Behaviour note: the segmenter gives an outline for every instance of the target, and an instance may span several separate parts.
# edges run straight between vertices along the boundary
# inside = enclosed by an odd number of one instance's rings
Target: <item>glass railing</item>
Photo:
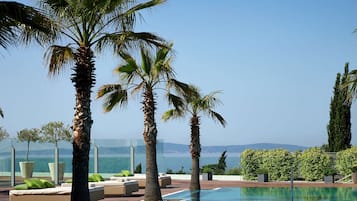
[[[143,172],[145,171],[145,146],[143,140],[99,139],[94,139],[91,143],[89,166],[89,173],[111,174],[118,173],[124,170],[129,170],[133,172],[135,167],[141,163]],[[17,141],[16,139],[7,139],[0,142],[0,182],[10,181],[12,173],[12,164],[14,165],[15,173],[15,177],[21,177],[19,162],[26,161],[27,149],[27,143]],[[54,144],[50,143],[37,143],[30,142],[28,160],[34,162],[33,177],[39,176],[50,177],[50,172],[48,163],[55,162],[55,153]],[[58,143],[59,161],[65,163],[64,171],[66,177],[71,177],[72,169],[72,144],[69,142],[64,142],[62,141]],[[160,140],[157,146],[157,153],[158,163],[163,160],[163,146]],[[14,155],[14,160],[11,156]]]

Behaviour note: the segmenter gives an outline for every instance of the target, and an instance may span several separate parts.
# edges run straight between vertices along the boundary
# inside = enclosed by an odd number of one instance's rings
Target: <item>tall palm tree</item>
[[[54,23],[40,10],[17,2],[11,1],[0,1],[0,46],[6,49],[10,45],[18,44],[19,42],[28,43],[33,39],[41,44],[53,40],[56,36],[56,27]]]
[[[165,0],[152,0],[147,2],[139,3],[135,0],[42,0],[42,5],[59,24],[61,36],[69,43],[65,45],[52,45],[44,55],[49,65],[49,75],[57,75],[68,64],[74,63],[71,79],[76,91],[76,97],[74,118],[72,127],[73,131],[73,162],[72,177],[73,181],[71,199],[73,201],[89,201],[88,178],[88,172],[91,130],[92,123],[91,112],[91,92],[95,82],[95,67],[93,47],[96,47],[99,51],[107,46],[111,46],[116,51],[125,48],[129,48],[140,43],[147,43],[157,45],[161,44],[162,39],[152,34],[144,32],[137,33],[133,31],[135,23],[136,16],[140,15],[139,11],[163,3]]]
[[[215,96],[219,93],[219,91],[215,91],[203,96],[200,93],[198,88],[191,85],[189,92],[191,93],[182,94],[184,102],[183,101],[183,106],[175,106],[175,108],[167,111],[162,115],[162,119],[165,121],[176,118],[181,118],[186,116],[186,114],[190,114],[191,136],[191,140],[190,149],[192,160],[192,170],[191,175],[190,190],[196,191],[200,189],[199,172],[200,168],[199,161],[201,149],[200,140],[200,114],[206,115],[213,119],[218,121],[222,126],[226,125],[225,119],[218,113],[213,110],[218,103],[220,103],[219,99]],[[172,103],[174,106],[175,104],[173,101]]]
[[[10,45],[15,45],[21,42],[26,44],[33,40],[34,40],[41,44],[54,40],[56,36],[56,27],[54,23],[38,9],[17,2],[11,1],[0,1],[0,46],[5,49]],[[3,111],[0,107],[0,117],[4,117]]]
[[[142,108],[144,115],[144,125],[143,136],[146,148],[146,177],[145,200],[152,201],[162,200],[158,179],[158,172],[156,155],[157,133],[157,129],[155,120],[156,102],[156,98],[155,91],[164,84],[168,87],[166,89],[174,88],[179,91],[185,90],[186,84],[180,82],[174,79],[174,72],[170,64],[171,58],[169,54],[170,49],[166,47],[162,47],[157,50],[155,57],[150,54],[149,50],[141,47],[141,66],[136,62],[132,56],[125,52],[121,52],[120,55],[125,63],[116,68],[115,72],[120,76],[122,83],[105,85],[100,88],[97,94],[98,99],[104,97],[104,103],[103,105],[106,112],[110,111],[116,106],[122,106],[126,104],[128,100],[128,90],[133,94],[140,92],[143,95]],[[176,96],[169,94],[171,90],[166,90],[167,94],[177,102],[179,101]]]
[[[347,81],[345,83],[342,87],[343,88],[348,88],[347,100],[345,100],[349,103],[352,103],[353,99],[357,99],[357,69],[350,71],[347,77]]]

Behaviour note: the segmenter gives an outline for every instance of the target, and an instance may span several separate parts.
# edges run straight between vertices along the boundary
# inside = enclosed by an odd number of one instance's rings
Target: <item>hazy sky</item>
[[[217,106],[216,111],[224,116],[228,124],[225,129],[210,119],[202,118],[201,127],[201,141],[203,145],[225,145],[267,142],[314,146],[319,146],[327,142],[326,126],[329,120],[329,105],[337,72],[343,72],[345,62],[350,62],[350,69],[357,69],[357,34],[353,32],[357,25],[357,0],[223,0],[219,1],[199,0],[168,0],[165,4],[143,13],[145,20],[138,22],[136,30],[153,32],[174,43],[175,58],[172,64],[179,80],[191,83],[200,87],[203,93],[219,90],[224,91],[219,96],[224,105]],[[66,70],[61,76],[51,79],[47,75],[47,71],[43,57],[45,50],[35,45],[28,47],[19,46],[0,51],[0,82],[1,92],[0,105],[5,114],[5,118],[0,120],[0,124],[13,136],[21,129],[38,127],[50,121],[62,121],[71,125],[74,111],[74,89],[70,80],[71,69]],[[143,115],[141,111],[141,96],[131,99],[127,109],[117,109],[108,114],[103,112],[101,100],[96,100],[93,93],[92,108],[92,117],[94,121],[92,129],[92,138],[111,138],[142,139]],[[158,138],[168,142],[188,144],[190,136],[189,118],[162,123],[161,115],[168,107],[161,97],[157,97],[159,101],[156,119],[159,131]],[[109,51],[105,54],[96,54],[97,81],[94,92],[103,84],[116,82],[117,78],[112,71],[121,61]],[[352,106],[352,144],[357,145],[357,101]]]

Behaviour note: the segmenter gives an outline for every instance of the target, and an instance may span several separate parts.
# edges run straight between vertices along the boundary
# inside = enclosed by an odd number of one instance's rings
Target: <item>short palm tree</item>
[[[165,0],[152,0],[147,2],[139,3],[135,0],[42,0],[41,2],[43,7],[55,20],[59,25],[61,36],[65,39],[66,45],[52,45],[45,54],[46,59],[49,64],[49,75],[57,75],[68,64],[75,63],[72,68],[73,72],[71,79],[74,85],[76,93],[75,113],[72,127],[73,131],[73,152],[72,189],[71,200],[80,201],[89,201],[88,178],[88,172],[91,131],[91,127],[93,122],[91,116],[91,92],[95,82],[95,68],[93,47],[96,47],[99,51],[108,46],[113,47],[115,51],[125,48],[129,48],[141,42],[157,45],[161,44],[163,40],[155,35],[144,32],[137,33],[133,31],[135,23],[136,16],[141,14],[138,11],[163,3]]]
[[[133,94],[139,92],[143,95],[142,108],[144,115],[144,128],[143,135],[146,147],[146,177],[145,200],[153,201],[162,200],[158,180],[158,173],[156,156],[157,130],[155,119],[156,102],[155,91],[164,84],[169,88],[166,89],[174,88],[177,90],[184,90],[187,85],[174,79],[174,72],[170,65],[171,57],[169,57],[169,53],[170,49],[166,47],[162,47],[157,50],[155,57],[150,54],[149,50],[141,47],[141,66],[136,62],[133,57],[126,53],[121,51],[120,55],[125,62],[114,70],[120,76],[122,84],[110,84],[102,86],[99,90],[97,96],[99,98],[105,98],[103,106],[106,112],[110,111],[116,106],[122,106],[126,104],[128,100],[128,90]],[[174,95],[170,95],[169,90],[165,90],[172,99],[178,99]]]
[[[191,115],[190,119],[191,131],[191,140],[190,149],[192,160],[192,168],[191,177],[190,190],[200,190],[200,183],[199,179],[200,169],[199,161],[201,149],[200,140],[200,115],[201,113],[208,116],[214,120],[217,120],[221,125],[225,126],[226,122],[224,118],[218,113],[213,110],[218,103],[220,103],[219,99],[215,96],[219,93],[219,91],[215,91],[204,96],[201,95],[197,87],[191,85],[190,88],[189,93],[181,94],[183,96],[184,102],[183,106],[175,106],[175,108],[167,111],[163,114],[162,119],[165,121],[176,118],[183,118],[187,114]],[[173,105],[176,104],[172,101]]]
[[[56,37],[56,27],[54,23],[39,10],[35,8],[17,2],[11,1],[0,1],[0,45],[5,49],[10,45],[18,44],[19,42],[28,43],[33,39],[41,44],[52,40]]]

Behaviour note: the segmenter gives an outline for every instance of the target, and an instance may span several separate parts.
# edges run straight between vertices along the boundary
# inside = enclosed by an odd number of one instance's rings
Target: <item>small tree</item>
[[[0,141],[1,141],[9,137],[9,134],[8,133],[4,128],[0,127]]]
[[[134,173],[142,173],[142,165],[140,162],[136,167],[134,171]]]
[[[30,142],[35,142],[39,140],[40,139],[39,134],[39,129],[34,128],[32,129],[24,129],[20,131],[17,133],[17,137],[20,142],[27,142],[27,146],[26,161],[30,161],[29,160]]]
[[[67,124],[66,127],[63,122],[56,121],[58,122],[50,122],[42,127],[40,131],[40,142],[45,142],[54,143],[55,147],[59,146],[58,145],[58,142],[62,140],[65,141],[70,141],[71,139],[71,133],[70,128]]]
[[[227,166],[226,164],[226,160],[227,156],[226,153],[228,151],[224,150],[226,151],[223,151],[220,157],[217,165],[217,169],[216,172],[219,173],[223,174],[224,173]]]

